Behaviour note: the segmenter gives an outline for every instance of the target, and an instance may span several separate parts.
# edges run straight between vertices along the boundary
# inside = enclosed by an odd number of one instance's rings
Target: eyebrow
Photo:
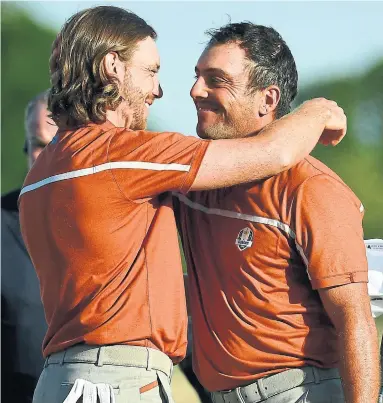
[[[208,68],[204,70],[203,69],[203,73],[208,73],[218,75],[228,79],[231,79],[231,77],[223,70],[219,68]],[[195,71],[197,74],[200,73],[200,70],[196,67],[195,66]]]
[[[160,69],[160,65],[156,63],[157,64],[155,64],[148,66],[149,69],[159,71]]]

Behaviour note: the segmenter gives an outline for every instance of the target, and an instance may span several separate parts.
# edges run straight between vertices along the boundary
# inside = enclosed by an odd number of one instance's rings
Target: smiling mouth
[[[217,113],[219,109],[207,106],[196,106],[197,111],[198,113],[201,112],[210,112]]]

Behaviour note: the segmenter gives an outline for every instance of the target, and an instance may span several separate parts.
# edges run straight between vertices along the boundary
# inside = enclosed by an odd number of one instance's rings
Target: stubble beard
[[[226,121],[222,121],[214,123],[206,128],[202,131],[197,128],[198,136],[204,139],[218,140],[221,139],[231,139],[241,137],[239,128],[237,124],[232,120],[229,117]]]
[[[132,81],[131,76],[127,70],[125,75],[122,94],[127,103],[132,114],[132,121],[129,128],[132,130],[142,130],[146,129],[147,123],[145,116],[145,96],[142,91],[138,88],[134,86]],[[129,112],[125,114],[128,115]],[[127,116],[124,117],[127,118]]]
[[[235,139],[248,137],[248,136],[253,134],[254,127],[248,122],[251,122],[253,117],[253,110],[245,105],[244,105],[240,114],[239,115],[238,110],[235,114],[231,115],[230,114],[225,117],[222,114],[222,120],[212,124],[208,127],[201,131],[197,128],[198,136],[204,139],[218,140],[221,139]]]

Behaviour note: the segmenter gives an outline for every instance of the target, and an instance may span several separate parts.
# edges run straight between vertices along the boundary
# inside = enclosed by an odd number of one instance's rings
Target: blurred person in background
[[[364,403],[377,401],[379,386],[378,341],[367,289],[368,271],[362,225],[364,209],[360,201],[338,176],[318,160],[309,156],[289,170],[254,183],[210,191],[174,194],[179,203],[182,240],[189,274],[189,292],[193,332],[193,363],[196,374],[202,385],[211,392],[214,403],[285,403],[339,403],[343,402]],[[223,138],[244,138],[255,128],[260,131],[288,113],[297,92],[298,77],[294,59],[286,43],[274,29],[246,22],[231,24],[210,32],[210,40],[196,65],[196,80],[191,92],[198,114],[197,133],[201,138],[219,141]]]
[[[42,343],[47,327],[41,300],[38,280],[21,235],[17,200],[21,189],[17,189],[1,197],[1,265],[2,333],[2,401],[7,402],[25,403],[32,401],[33,392],[44,363],[42,352]],[[47,93],[43,92],[30,101],[25,112],[25,142],[24,151],[28,160],[28,167],[31,168],[34,162],[45,146],[50,142],[57,130],[56,124],[48,117],[47,102]]]
[[[172,132],[158,133],[146,131],[147,116],[154,101],[163,96],[158,77],[160,65],[154,29],[134,13],[113,6],[101,6],[84,10],[74,15],[65,23],[54,44],[50,62],[52,86],[49,93],[49,108],[59,131],[30,170],[20,194],[20,210],[22,234],[40,281],[41,294],[48,326],[43,345],[46,362],[33,397],[34,403],[75,402],[83,395],[85,400],[99,395],[101,400],[115,398],[117,402],[173,402],[170,387],[173,365],[179,363],[185,355],[187,321],[181,262],[170,191],[204,190],[247,182],[269,176],[292,166],[310,152],[319,139],[326,144],[337,144],[346,132],[346,116],[336,103],[324,99],[308,101],[293,113],[270,126],[257,137],[237,140],[207,141]]]

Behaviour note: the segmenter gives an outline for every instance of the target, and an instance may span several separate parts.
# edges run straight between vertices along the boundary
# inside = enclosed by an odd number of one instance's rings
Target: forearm
[[[279,173],[293,166],[309,154],[316,145],[324,130],[328,121],[332,118],[332,112],[327,103],[316,100],[307,102],[295,111],[270,124],[260,132],[257,136],[240,139],[222,140],[213,141],[208,148],[192,189],[199,190],[231,186],[266,178]]]
[[[349,328],[339,334],[340,367],[339,368],[342,379],[346,403],[377,403],[380,386],[380,376],[379,363],[378,342],[376,328],[372,317],[369,321],[359,321],[350,324]]]
[[[278,173],[282,170],[292,167],[308,155],[316,145],[324,130],[327,122],[331,117],[331,111],[325,104],[317,103],[305,103],[295,111],[272,123],[260,132],[257,139],[263,142],[262,147],[267,152],[267,144],[269,145],[270,163],[274,171],[272,174]],[[271,159],[275,161],[273,165]]]

